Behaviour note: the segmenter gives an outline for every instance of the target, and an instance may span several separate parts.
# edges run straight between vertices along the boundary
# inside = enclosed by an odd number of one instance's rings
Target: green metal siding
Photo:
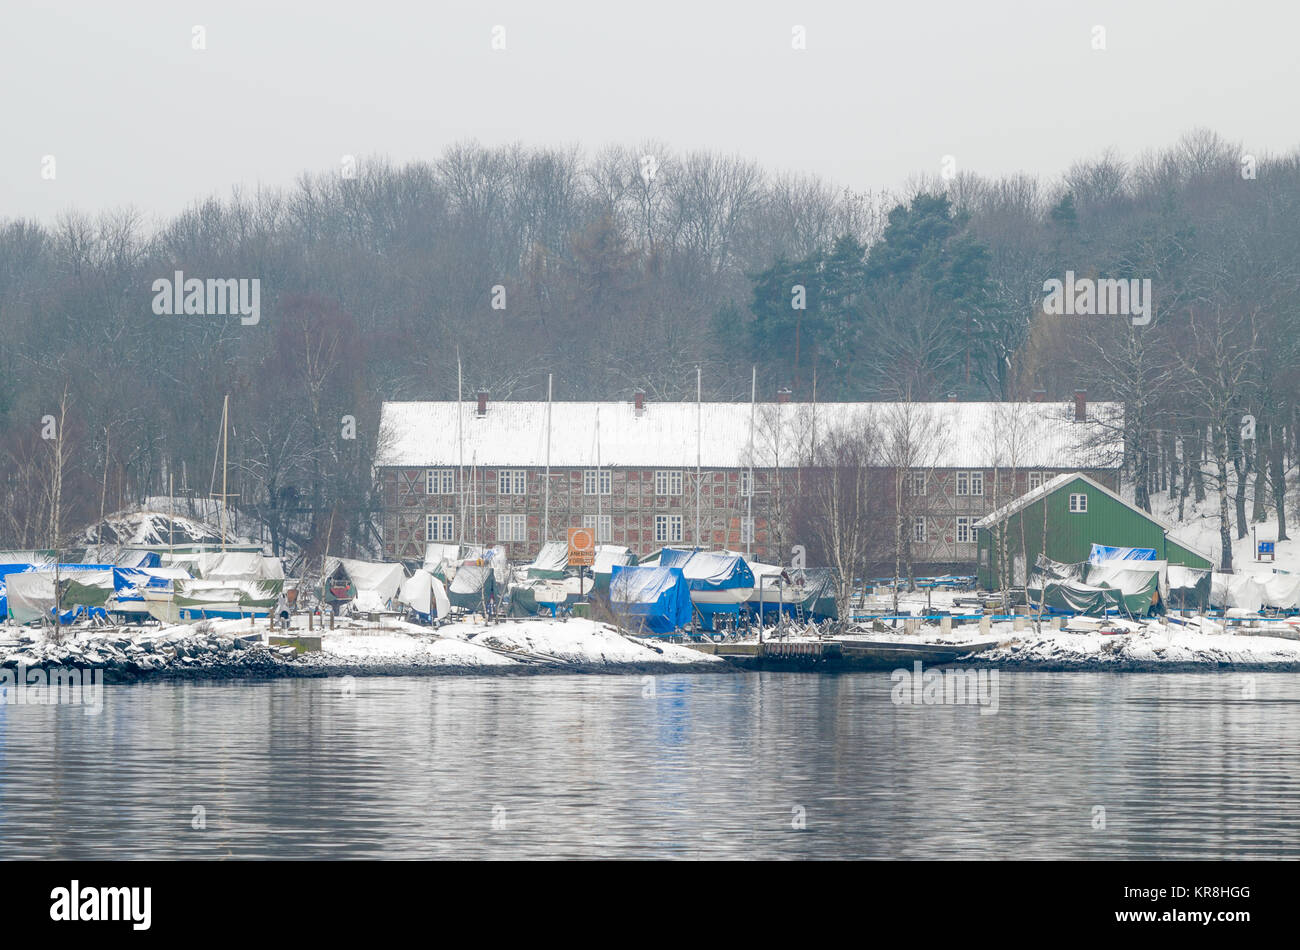
[[[1193,552],[1171,539],[1166,538],[1166,556],[1170,564],[1178,564],[1193,568],[1205,570],[1212,569],[1213,565],[1209,560]]]
[[[1065,563],[1077,563],[1088,560],[1093,542],[1109,546],[1154,548],[1159,558],[1191,567],[1209,568],[1209,562],[1166,538],[1163,528],[1140,511],[1114,499],[1081,479],[1074,479],[1006,519],[1006,549],[1011,560],[1021,551],[1022,524],[1024,536],[1025,563],[1032,567],[1042,550],[1045,505],[1046,513],[1047,557]],[[977,571],[979,583],[989,589],[997,587],[999,543],[994,530],[985,528],[978,533],[979,559]],[[1069,511],[1069,496],[1075,493],[1087,494],[1088,511],[1073,513]]]

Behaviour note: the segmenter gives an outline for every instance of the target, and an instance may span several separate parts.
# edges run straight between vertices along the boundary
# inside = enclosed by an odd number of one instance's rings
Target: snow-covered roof
[[[1073,422],[1073,404],[1041,402],[1015,403],[965,402],[915,403],[760,403],[753,409],[753,448],[751,452],[751,404],[740,403],[648,402],[639,413],[632,402],[554,402],[550,408],[549,462],[562,467],[655,467],[693,468],[698,460],[705,467],[791,466],[808,460],[814,437],[820,442],[833,430],[861,429],[873,420],[883,433],[896,431],[907,418],[929,448],[921,467],[1117,468],[1122,452],[1119,422],[1123,408],[1117,403],[1090,403],[1087,422]],[[541,467],[548,463],[546,401],[491,401],[481,417],[474,402],[384,402],[375,466],[440,467],[463,465]],[[462,452],[458,438],[458,415],[464,443]]]
[[[1160,518],[1135,506],[1113,491],[1082,472],[1073,472],[1058,475],[1046,481],[1039,487],[1023,494],[989,514],[975,524],[976,528],[988,528],[1031,505],[1040,499],[1053,493],[1073,480],[1081,479],[1093,488],[1101,492],[1160,527],[1165,532],[1167,539],[1212,563],[1214,558],[1179,539],[1176,534],[1177,528]]]

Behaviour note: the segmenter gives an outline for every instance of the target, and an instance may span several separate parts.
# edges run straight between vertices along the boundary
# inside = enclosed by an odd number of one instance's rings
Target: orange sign
[[[595,546],[594,536],[591,530],[583,528],[568,528],[568,563],[572,566],[590,566],[594,564]]]

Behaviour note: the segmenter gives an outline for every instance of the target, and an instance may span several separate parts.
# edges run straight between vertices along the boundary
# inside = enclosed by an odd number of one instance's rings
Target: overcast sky
[[[954,155],[958,168],[992,175],[1024,170],[1051,177],[1112,145],[1126,156],[1171,143],[1193,126],[1209,126],[1257,155],[1300,145],[1296,106],[1300,2],[1001,0],[900,0],[896,2],[528,0],[524,2],[181,0],[46,3],[0,0],[0,216],[51,220],[68,207],[93,212],[130,203],[155,218],[234,186],[286,185],[304,170],[337,170],[342,155],[432,159],[454,140],[598,146],[659,138],[680,151],[704,147],[753,157],[772,170],[806,170],[858,189],[898,188],[916,172],[938,173],[943,155]],[[806,28],[806,50],[791,49],[794,26]],[[504,27],[506,50],[490,48],[497,25]],[[193,49],[193,27],[204,27],[206,50]],[[54,156],[55,179],[42,179],[44,156]],[[1105,51],[1092,49],[1097,25],[1105,29]]]

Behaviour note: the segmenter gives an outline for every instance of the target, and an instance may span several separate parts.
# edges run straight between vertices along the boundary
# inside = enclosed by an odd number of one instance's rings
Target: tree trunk
[[[1285,500],[1286,490],[1283,452],[1284,428],[1280,425],[1273,425],[1269,431],[1271,493],[1277,517],[1278,527],[1278,540],[1288,540],[1286,528]]]
[[[1218,473],[1218,484],[1221,554],[1222,571],[1232,573],[1232,529],[1228,488],[1228,450],[1226,429],[1221,427],[1215,438],[1215,454]]]

